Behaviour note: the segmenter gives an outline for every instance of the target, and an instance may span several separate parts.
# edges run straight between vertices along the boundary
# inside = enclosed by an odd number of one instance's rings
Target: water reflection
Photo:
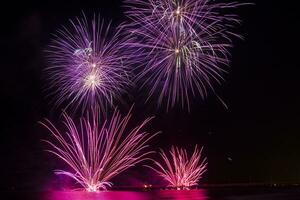
[[[42,200],[123,200],[121,199],[128,200],[157,200],[161,199],[166,200],[208,200],[207,195],[205,190],[191,190],[187,191],[167,190],[161,190],[157,191],[142,192],[124,191],[112,191],[95,193],[81,192],[57,192],[59,191],[53,192],[49,192],[43,195]]]
[[[197,190],[179,190],[181,191],[175,190],[164,190],[156,192],[157,199],[172,200],[208,200],[207,193],[205,190],[201,189]]]
[[[115,191],[101,192],[95,193],[81,192],[77,192],[73,191],[75,192],[51,192],[44,196],[43,200],[120,200],[118,199],[123,200],[121,199],[128,200],[152,200],[151,196],[150,196],[145,192],[131,192]]]

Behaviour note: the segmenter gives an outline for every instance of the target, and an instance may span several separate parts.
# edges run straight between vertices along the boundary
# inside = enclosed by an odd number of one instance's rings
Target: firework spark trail
[[[125,0],[126,6],[128,9],[127,14],[134,22],[141,23],[146,19],[155,23],[166,22],[165,25],[169,27],[177,26],[183,31],[189,30],[197,34],[197,31],[205,31],[217,34],[225,33],[224,36],[231,33],[226,28],[233,26],[229,23],[239,23],[241,22],[236,14],[231,14],[221,13],[226,9],[235,8],[241,5],[247,5],[247,3],[240,3],[236,2],[222,3],[214,2],[210,0],[148,0]],[[220,31],[218,33],[215,31]]]
[[[121,96],[130,84],[129,75],[129,70],[128,66],[130,62],[127,58],[128,50],[124,49],[124,42],[130,42],[130,38],[124,34],[122,26],[118,27],[113,35],[110,33],[111,29],[111,24],[106,25],[103,20],[95,16],[90,24],[84,14],[82,18],[76,18],[76,20],[71,21],[69,27],[64,27],[55,34],[52,42],[46,50],[49,62],[49,67],[45,68],[50,80],[49,86],[53,91],[52,95],[56,97],[55,105],[62,105],[66,100],[70,100],[66,107],[75,104],[75,108],[82,106],[82,110],[99,105],[103,111],[108,106],[113,105],[115,99],[121,99]]]
[[[241,37],[233,32],[235,25],[241,23],[237,15],[231,14],[226,14],[226,10],[237,7],[244,4],[235,2],[231,3],[218,3],[206,0],[161,0],[157,1],[153,0],[125,0],[128,9],[127,14],[131,21],[128,28],[135,40],[127,43],[127,46],[140,49],[140,56],[136,56],[135,60],[139,65],[139,73],[136,80],[142,82],[144,86],[150,87],[148,99],[158,93],[158,105],[166,103],[168,109],[174,107],[177,103],[181,104],[182,108],[186,106],[190,111],[190,95],[194,96],[199,95],[204,99],[208,94],[208,89],[214,92],[213,83],[221,84],[223,80],[222,76],[227,71],[222,67],[229,65],[229,49],[232,45],[231,36]]]
[[[127,125],[131,118],[131,111],[123,118],[118,111],[115,111],[111,119],[105,120],[101,126],[99,123],[99,113],[94,110],[91,116],[80,119],[79,125],[76,125],[74,121],[65,113],[63,114],[64,124],[67,130],[65,133],[60,132],[48,119],[42,123],[52,134],[54,141],[45,140],[51,147],[48,151],[52,153],[68,164],[71,169],[70,171],[56,170],[56,174],[63,174],[72,178],[84,188],[88,191],[92,191],[105,190],[113,184],[109,181],[117,175],[132,166],[146,159],[146,156],[151,152],[146,150],[148,141],[153,138],[157,134],[150,134],[141,130],[152,118],[148,118],[139,125],[132,129],[126,135],[127,129]]]
[[[147,166],[154,170],[169,183],[169,186],[179,189],[184,189],[193,186],[198,185],[199,180],[206,171],[207,163],[206,158],[201,160],[201,155],[203,148],[199,150],[197,146],[196,146],[194,151],[191,157],[189,157],[185,149],[181,149],[177,147],[172,147],[168,154],[163,151],[162,150],[160,154],[163,160],[163,164],[157,161],[153,161],[156,167]]]

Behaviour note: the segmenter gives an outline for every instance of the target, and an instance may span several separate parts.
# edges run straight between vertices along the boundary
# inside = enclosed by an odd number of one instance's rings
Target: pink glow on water
[[[164,199],[181,200],[208,200],[208,198],[206,190],[200,189],[198,190],[167,190],[159,191],[157,195],[158,198],[156,199]]]
[[[100,192],[95,193],[91,193],[83,191],[73,192],[75,191],[67,192],[54,191],[49,193],[45,194],[42,200],[101,200],[112,200],[116,199],[116,200],[120,199],[131,200],[148,200],[153,199],[151,196],[144,192],[138,192],[120,191]]]
[[[156,200],[160,199],[171,200],[208,200],[208,198],[206,190],[199,189],[201,190],[187,190],[183,191],[171,190],[164,190],[144,192],[130,191],[107,191],[103,192],[91,193],[83,191],[72,191],[66,192],[60,191],[56,191],[45,193],[41,199],[42,200],[124,200]]]

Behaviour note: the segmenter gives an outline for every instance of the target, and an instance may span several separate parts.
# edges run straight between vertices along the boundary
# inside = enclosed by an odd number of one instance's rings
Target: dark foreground
[[[114,191],[94,193],[80,192],[67,192],[63,191],[41,192],[32,193],[26,192],[3,192],[1,199],[32,200],[120,200],[160,200],[158,199],[167,200],[236,200],[300,200],[300,188],[296,187],[290,188],[277,188],[273,187],[271,188],[267,187],[251,188],[247,187],[237,188],[230,187],[232,188],[219,188],[201,189],[184,191],[168,190],[139,191]]]

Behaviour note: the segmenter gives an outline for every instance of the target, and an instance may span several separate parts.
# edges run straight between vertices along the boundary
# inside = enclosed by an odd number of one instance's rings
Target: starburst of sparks
[[[103,121],[101,126],[99,122],[99,113],[95,111],[86,118],[81,118],[78,124],[64,112],[63,117],[63,122],[66,128],[64,133],[56,128],[48,119],[41,123],[51,132],[52,140],[45,140],[50,146],[49,151],[65,162],[71,169],[67,171],[63,170],[55,170],[56,174],[62,174],[70,177],[82,186],[86,191],[93,192],[100,190],[105,190],[112,185],[111,179],[125,170],[146,159],[148,154],[152,152],[147,150],[149,140],[153,138],[157,134],[152,134],[142,131],[144,127],[152,118],[148,118],[133,129],[128,130],[127,125],[131,118],[131,110],[124,118],[116,110],[111,119]]]
[[[155,167],[150,166],[149,167],[157,172],[161,177],[168,182],[170,187],[181,189],[187,189],[190,187],[198,185],[198,181],[202,178],[202,175],[206,172],[207,164],[206,158],[202,159],[201,155],[203,148],[200,149],[196,146],[192,155],[189,157],[186,150],[176,147],[172,147],[168,154],[163,151],[160,152],[161,158],[163,159],[163,163],[154,160]]]
[[[204,100],[207,96],[209,91],[214,91],[214,83],[222,84],[223,79],[223,75],[226,71],[225,66],[229,65],[229,49],[232,45],[231,36],[241,37],[234,33],[234,26],[240,23],[238,16],[230,13],[226,13],[226,11],[244,4],[235,2],[231,3],[219,3],[209,0],[125,0],[128,9],[127,14],[131,21],[127,28],[135,39],[126,45],[132,48],[139,48],[141,53],[135,57],[135,61],[139,64],[138,73],[136,80],[142,82],[141,87],[145,86],[149,87],[149,98],[153,96],[158,96],[158,105],[166,103],[168,109],[173,107],[177,104],[181,104],[182,108],[187,107],[190,111],[190,96],[195,96],[200,95]]]
[[[72,103],[76,108],[82,105],[83,109],[100,105],[103,111],[108,106],[113,105],[116,99],[120,100],[122,95],[130,84],[129,71],[128,66],[130,62],[127,58],[128,50],[124,49],[124,43],[132,40],[122,32],[122,26],[117,27],[115,32],[112,33],[111,23],[107,24],[98,17],[94,16],[90,23],[86,16],[83,13],[83,17],[70,20],[70,25],[59,30],[54,36],[53,40],[47,49],[47,56],[49,61],[49,65],[46,70],[50,80],[49,86],[52,92],[51,95],[55,97],[55,105],[60,105],[69,101],[65,107],[69,107]]]

